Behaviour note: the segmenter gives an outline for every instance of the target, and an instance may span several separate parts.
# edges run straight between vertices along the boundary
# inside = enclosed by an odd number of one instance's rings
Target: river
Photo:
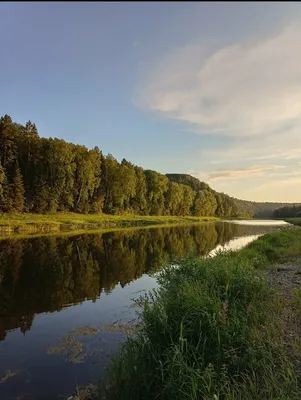
[[[104,373],[111,356],[127,335],[115,328],[122,323],[134,321],[137,311],[133,300],[158,285],[153,274],[166,262],[193,251],[201,256],[214,255],[216,251],[224,249],[237,249],[244,246],[262,234],[275,230],[283,221],[229,221],[167,227],[139,228],[117,230],[113,232],[64,236],[45,236],[23,239],[8,238],[0,241],[0,400],[54,400],[72,393],[76,385],[95,381]]]

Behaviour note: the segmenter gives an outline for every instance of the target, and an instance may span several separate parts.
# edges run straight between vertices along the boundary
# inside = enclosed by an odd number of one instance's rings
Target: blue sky
[[[209,183],[213,188],[241,198],[257,200],[300,201],[301,195],[301,131],[301,3],[209,3],[178,2],[172,3],[96,3],[85,2],[47,3],[2,3],[0,5],[0,39],[1,51],[0,74],[0,115],[9,114],[16,121],[24,123],[29,119],[36,123],[41,136],[61,138],[90,147],[97,146],[106,154],[110,152],[120,160],[124,157],[138,165],[165,173],[169,172],[190,173]]]

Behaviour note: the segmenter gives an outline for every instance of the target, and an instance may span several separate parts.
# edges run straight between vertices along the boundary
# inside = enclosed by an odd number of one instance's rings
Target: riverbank
[[[299,218],[295,217],[297,218],[288,218],[284,219],[284,221],[294,225],[297,226],[301,226],[301,217]]]
[[[122,227],[143,226],[147,226],[165,224],[171,224],[194,223],[219,220],[215,217],[196,217],[188,216],[184,217],[174,216],[135,216],[131,215],[119,216],[103,214],[95,215],[87,214],[89,215],[70,213],[58,213],[56,214],[4,214],[0,215],[0,235],[20,233],[37,233],[60,232],[65,232],[79,230],[90,230],[104,228]]]
[[[301,399],[301,278],[301,229],[295,228],[266,234],[240,251],[218,255],[213,258],[202,259],[192,256],[179,260],[177,268],[166,267],[160,277],[160,289],[147,298],[140,298],[144,308],[140,318],[140,328],[121,347],[119,352],[110,363],[107,380],[100,390],[90,389],[74,398],[81,399],[136,400],[141,399],[150,400],[155,398],[170,399],[276,399]]]

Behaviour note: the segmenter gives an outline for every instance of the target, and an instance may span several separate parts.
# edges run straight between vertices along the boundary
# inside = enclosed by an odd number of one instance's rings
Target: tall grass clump
[[[301,217],[297,217],[293,218],[288,218],[284,219],[285,221],[289,223],[297,226],[301,226]]]
[[[128,338],[112,361],[108,371],[107,398],[111,400],[149,400],[160,399],[164,400],[231,399],[300,399],[301,393],[291,365],[285,355],[282,337],[283,333],[280,321],[280,312],[281,304],[274,299],[274,295],[268,287],[262,273],[257,267],[258,261],[254,260],[259,253],[256,246],[237,253],[219,254],[213,258],[201,259],[193,255],[179,260],[176,267],[165,267],[158,279],[160,286],[145,299],[140,328],[133,337]],[[266,261],[266,254],[260,261]],[[268,249],[270,244],[266,243]]]
[[[299,256],[301,253],[301,229],[297,228],[293,229],[273,232],[265,235],[253,242],[236,255],[250,258],[256,267],[263,267],[272,262],[278,262],[285,261],[289,257]]]

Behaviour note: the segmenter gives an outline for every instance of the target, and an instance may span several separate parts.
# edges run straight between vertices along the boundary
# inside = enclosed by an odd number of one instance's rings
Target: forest
[[[64,212],[151,215],[239,217],[271,216],[274,210],[291,204],[271,203],[259,203],[240,200],[215,191],[208,185],[189,175],[183,174],[162,174],[152,170],[145,170],[124,159],[120,163],[110,154],[104,155],[98,147],[91,149],[56,138],[48,138],[40,137],[36,125],[29,120],[25,125],[14,122],[9,115],[4,115],[0,120],[0,213],[47,213]]]
[[[300,218],[301,216],[301,206],[295,205],[291,206],[285,206],[275,210],[273,213],[273,217],[276,218]]]

